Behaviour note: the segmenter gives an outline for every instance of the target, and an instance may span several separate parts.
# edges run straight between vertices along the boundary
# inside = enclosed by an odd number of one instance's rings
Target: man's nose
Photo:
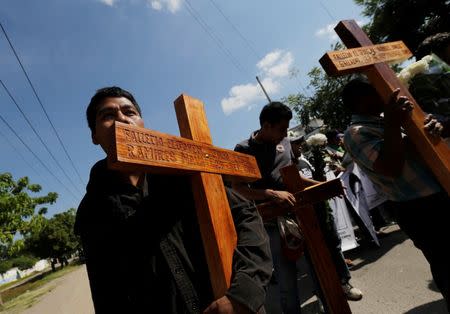
[[[124,123],[130,124],[130,119],[124,114],[120,111],[117,112],[116,121]]]

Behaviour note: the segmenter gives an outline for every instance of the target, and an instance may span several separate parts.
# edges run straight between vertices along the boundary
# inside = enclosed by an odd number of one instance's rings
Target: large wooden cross
[[[332,180],[307,187],[305,182],[301,177],[297,168],[294,164],[281,169],[282,178],[287,190],[293,194],[296,200],[296,205],[291,208],[284,207],[275,202],[270,202],[261,204],[257,207],[264,221],[269,220],[281,215],[285,215],[289,211],[295,214],[298,223],[304,235],[306,246],[311,258],[313,267],[317,276],[321,290],[325,299],[324,301],[329,313],[336,314],[343,314],[352,313],[343,291],[336,269],[325,241],[314,209],[313,204],[320,202],[339,195],[343,195],[343,190],[342,185],[339,179]]]
[[[326,73],[333,76],[356,72],[364,72],[381,97],[387,103],[391,94],[396,88],[400,88],[400,94],[408,97],[414,105],[412,115],[404,121],[403,126],[410,139],[425,162],[450,196],[450,149],[444,142],[437,137],[431,135],[424,130],[424,121],[425,115],[406,87],[400,82],[395,73],[385,62],[408,58],[412,55],[402,42],[387,43],[382,45],[373,45],[369,38],[353,19],[339,22],[335,28],[336,32],[347,47],[352,49],[329,52],[319,60]]]
[[[236,243],[237,237],[221,175],[237,177],[241,180],[250,181],[260,178],[260,173],[254,157],[212,146],[212,141],[203,105],[201,101],[186,95],[182,95],[174,101],[181,137],[166,134],[117,122],[115,126],[115,153],[108,157],[109,166],[114,169],[135,169],[151,173],[174,174],[185,174],[191,176],[191,182],[200,230],[209,271],[213,292],[216,299],[222,297],[228,289],[232,272],[232,258]]]

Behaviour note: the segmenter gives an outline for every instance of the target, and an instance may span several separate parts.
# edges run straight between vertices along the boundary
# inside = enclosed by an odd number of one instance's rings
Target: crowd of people
[[[97,162],[92,168],[86,194],[78,208],[75,232],[81,237],[95,310],[99,313],[123,312],[128,313],[140,313],[150,309],[156,313],[301,313],[297,275],[297,262],[284,254],[280,229],[290,216],[263,222],[254,204],[270,201],[279,203],[287,208],[296,206],[296,198],[287,190],[280,173],[281,168],[295,163],[306,185],[313,185],[324,179],[304,155],[305,137],[287,137],[292,112],[289,107],[279,102],[271,102],[262,109],[259,117],[260,127],[245,140],[236,145],[235,151],[255,156],[262,178],[252,183],[233,181],[227,193],[238,238],[233,257],[233,272],[230,286],[224,295],[216,299],[213,295],[201,240],[189,180],[182,176],[150,175],[140,171],[108,169],[106,159]],[[372,85],[362,76],[350,81],[342,91],[343,104],[353,113],[351,123],[345,132],[330,130],[327,134],[327,168],[337,174],[345,170],[349,160],[355,163],[370,179],[378,191],[385,196],[387,206],[393,210],[396,222],[424,255],[430,265],[434,280],[449,307],[450,259],[441,245],[449,240],[445,211],[450,207],[449,197],[411,146],[407,136],[402,132],[401,123],[414,108],[410,100],[394,91],[388,103],[384,103]],[[419,56],[432,55],[440,66],[412,78],[409,84],[411,92],[429,115],[424,122],[424,128],[435,136],[447,137],[449,133],[450,64],[450,32],[426,40],[420,48]],[[113,130],[115,121],[144,127],[141,110],[132,94],[118,87],[107,87],[97,91],[86,110],[93,143],[100,146],[108,156],[113,150]],[[342,286],[343,295],[350,300],[360,300],[364,294],[350,283],[349,261],[344,258],[334,219],[327,207],[319,204],[316,209],[319,223]],[[110,273],[116,274],[114,285],[110,279]],[[322,297],[316,281],[318,298]],[[312,262],[306,250],[306,261]],[[116,260],[115,265],[107,262],[112,259]]]

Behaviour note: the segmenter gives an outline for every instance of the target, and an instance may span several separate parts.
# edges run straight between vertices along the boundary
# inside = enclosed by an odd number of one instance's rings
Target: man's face
[[[116,121],[141,127],[144,127],[144,123],[136,108],[130,100],[124,97],[109,97],[104,99],[97,107],[95,131],[92,134],[92,139],[93,143],[102,147],[106,154],[110,154],[109,153],[114,141],[113,137],[114,125],[115,121]]]
[[[363,96],[360,97],[357,105],[358,107],[357,111],[363,114],[367,114],[377,116],[382,112],[383,112],[383,103],[384,103],[381,97],[375,92],[370,92]]]
[[[289,120],[283,120],[277,123],[273,124],[266,122],[265,122],[263,126],[265,129],[267,136],[268,134],[269,141],[273,144],[277,144],[281,142],[287,135],[287,131],[289,127]]]

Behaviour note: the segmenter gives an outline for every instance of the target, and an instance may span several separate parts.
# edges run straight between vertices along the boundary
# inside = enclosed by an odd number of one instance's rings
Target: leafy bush
[[[38,259],[35,258],[30,256],[21,256],[14,258],[11,260],[12,264],[13,267],[17,267],[21,270],[25,270],[31,268],[35,265],[38,260]]]
[[[38,260],[38,259],[35,258],[31,256],[19,256],[17,257],[0,261],[0,274],[2,274],[6,272],[10,269],[16,267],[20,269],[21,270],[25,270],[31,268],[35,265]]]
[[[4,273],[13,267],[12,264],[11,260],[4,260],[0,261],[0,274],[2,274]]]

